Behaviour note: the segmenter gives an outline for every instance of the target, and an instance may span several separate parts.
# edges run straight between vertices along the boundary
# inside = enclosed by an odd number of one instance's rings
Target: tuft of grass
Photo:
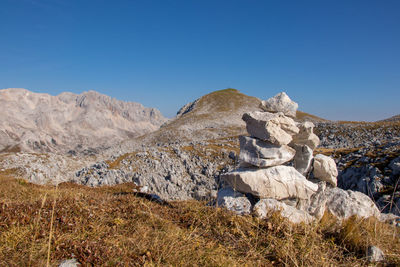
[[[369,245],[377,245],[388,255],[386,264],[400,265],[400,230],[374,220],[358,220],[353,218],[338,225],[330,214],[325,214],[320,223],[293,225],[275,213],[263,220],[250,216],[238,216],[224,209],[206,206],[204,202],[192,201],[177,201],[162,205],[142,198],[133,192],[134,185],[130,183],[110,187],[90,188],[70,183],[60,184],[57,190],[50,186],[39,186],[28,183],[22,184],[12,176],[0,174],[0,266],[44,266],[49,258],[49,265],[55,266],[62,260],[74,256],[82,265],[107,266],[152,266],[156,265],[177,266],[266,266],[274,265],[285,266],[357,266],[366,264],[364,250]],[[51,246],[48,245],[51,232]]]

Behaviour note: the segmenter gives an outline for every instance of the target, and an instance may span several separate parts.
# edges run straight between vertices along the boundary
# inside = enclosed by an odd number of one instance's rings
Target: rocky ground
[[[391,122],[374,122],[370,123],[360,122],[316,122],[315,132],[321,140],[320,147],[329,148],[354,148],[379,145],[391,142],[398,142],[400,138],[400,122],[396,121]]]
[[[270,216],[271,211],[279,211],[281,215],[293,223],[305,222],[309,223],[322,220],[327,211],[337,219],[350,219],[354,215],[364,218],[372,216],[382,221],[400,226],[398,218],[390,213],[400,215],[400,190],[399,186],[400,164],[400,123],[395,120],[374,123],[354,122],[329,122],[314,116],[296,111],[298,104],[281,100],[289,97],[279,93],[271,103],[247,97],[242,101],[243,96],[235,90],[230,89],[215,92],[183,107],[176,118],[156,131],[140,138],[132,139],[106,149],[90,149],[82,147],[63,153],[34,153],[11,151],[0,154],[0,176],[22,177],[36,184],[61,184],[71,182],[91,187],[109,186],[123,184],[136,195],[163,203],[174,200],[205,200],[209,204],[223,206],[239,214],[250,214],[263,218]],[[223,99],[237,97],[235,104],[230,105]],[[372,256],[379,248],[368,246]],[[204,114],[211,107],[215,108],[213,114]],[[243,111],[250,108],[255,111],[246,113],[242,118]],[[229,109],[239,109],[240,110],[233,114]],[[306,121],[311,119],[316,127]]]
[[[29,153],[25,152],[11,153],[2,153],[0,157],[0,171],[14,171],[28,180],[38,184],[55,183],[69,181],[91,186],[112,185],[127,182],[134,182],[148,192],[156,194],[165,199],[207,199],[214,198],[219,187],[224,186],[220,179],[220,174],[232,170],[238,166],[239,148],[238,134],[246,134],[241,115],[245,110],[260,110],[261,100],[246,96],[232,89],[213,92],[183,107],[175,120],[164,126],[159,130],[135,141],[127,141],[108,150],[89,150],[84,147],[69,151],[67,155],[52,153]],[[363,192],[370,196],[384,212],[392,212],[398,214],[399,194],[397,165],[399,155],[400,133],[400,125],[398,121],[370,123],[356,122],[330,122],[303,112],[297,111],[297,121],[312,120],[316,126],[314,130],[321,142],[316,152],[334,157],[339,169],[338,183],[339,187]],[[212,107],[213,113],[207,115],[206,111]],[[228,99],[235,99],[230,105]],[[185,135],[185,140],[180,139]]]
[[[0,158],[1,170],[14,169],[30,181],[41,184],[69,181],[91,186],[110,185],[126,182],[134,182],[144,187],[149,192],[154,193],[165,199],[202,199],[215,197],[217,189],[222,186],[218,176],[222,173],[234,169],[238,163],[239,142],[237,136],[193,142],[177,142],[155,146],[145,145],[137,145],[135,149],[127,153],[117,153],[100,161],[97,157],[62,156],[57,154],[13,153],[3,154]],[[399,175],[397,168],[400,154],[399,128],[397,124],[374,127],[369,124],[355,124],[322,123],[317,125],[316,132],[321,139],[321,143],[317,151],[334,157],[339,169],[338,183],[339,187],[363,192],[370,196],[384,212],[391,212],[398,214],[400,188],[397,184]],[[371,141],[361,143],[364,138]]]

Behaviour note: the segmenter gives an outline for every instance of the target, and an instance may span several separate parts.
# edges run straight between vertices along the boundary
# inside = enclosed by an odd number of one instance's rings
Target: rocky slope
[[[400,121],[400,114],[398,115],[396,115],[386,119],[379,121],[382,122],[389,122]]]
[[[183,106],[178,112],[176,117],[164,125],[157,131],[149,135],[146,139],[147,143],[161,142],[168,143],[178,141],[197,141],[238,135],[244,132],[245,125],[241,118],[242,114],[249,110],[260,110],[260,106],[261,100],[241,93],[235,89],[226,89],[213,92]]]
[[[63,93],[57,96],[53,96],[46,94],[34,93],[24,89],[2,89],[0,93],[0,113],[2,117],[0,124],[0,151],[64,152],[89,154],[94,153],[100,148],[108,147],[127,138],[134,137],[157,130],[166,120],[159,111],[153,108],[147,108],[138,103],[120,101],[93,91],[85,92],[79,95],[71,93]]]

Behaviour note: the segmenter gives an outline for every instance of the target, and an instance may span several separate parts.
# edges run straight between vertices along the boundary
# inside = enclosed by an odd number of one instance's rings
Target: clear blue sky
[[[165,0],[154,1],[150,0],[0,0],[0,88],[19,87],[55,95],[63,91],[80,92],[92,89],[119,99],[138,102],[158,109],[171,118],[182,105],[212,91],[230,87],[238,89],[243,93],[265,99],[283,90],[300,105],[301,110],[334,120],[377,120],[400,113],[400,0],[346,0],[342,1],[326,0],[270,0],[257,1],[249,0],[183,0],[179,1]]]

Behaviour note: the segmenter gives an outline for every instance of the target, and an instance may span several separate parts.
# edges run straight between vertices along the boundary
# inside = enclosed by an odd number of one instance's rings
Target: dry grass
[[[338,157],[346,155],[357,151],[361,149],[361,147],[351,148],[336,148],[338,149],[330,148],[325,148],[319,147],[315,149],[313,153],[314,155],[321,154],[329,156]]]
[[[357,266],[365,264],[365,250],[368,245],[378,245],[388,256],[386,264],[396,265],[400,264],[400,251],[399,230],[373,220],[360,221],[355,219],[350,219],[338,227],[327,213],[321,223],[313,225],[292,225],[274,213],[268,220],[259,220],[250,216],[236,216],[225,210],[205,206],[204,202],[192,201],[172,202],[168,205],[161,205],[147,200],[132,193],[133,184],[125,184],[113,187],[89,188],[72,184],[61,184],[58,189],[48,186],[39,186],[23,182],[3,173],[0,177],[0,266],[42,266],[46,264],[48,249],[50,248],[49,264],[55,266],[63,259],[71,258],[73,254],[85,266],[127,266],[138,265],[155,266],[159,265],[174,266],[305,266]],[[52,211],[55,202],[51,242],[49,246]]]
[[[329,121],[327,120],[322,118],[308,113],[297,110],[296,113],[296,119],[301,121],[305,121],[309,120],[313,121],[324,122]]]

